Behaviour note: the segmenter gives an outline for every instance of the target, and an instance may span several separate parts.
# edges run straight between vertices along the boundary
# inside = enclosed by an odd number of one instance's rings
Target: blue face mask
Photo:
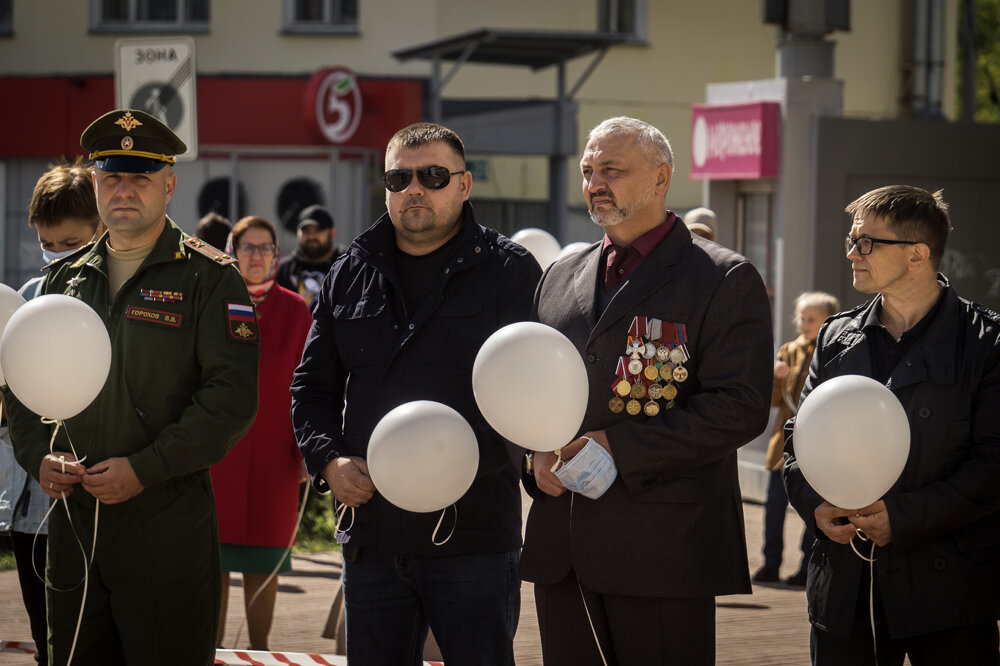
[[[42,254],[44,265],[46,265],[70,255],[80,248],[74,248],[60,252],[55,252],[49,251],[42,247]]]
[[[604,448],[593,439],[589,439],[583,449],[554,473],[566,489],[583,495],[591,499],[598,499],[608,490],[616,478],[618,473],[612,457]]]

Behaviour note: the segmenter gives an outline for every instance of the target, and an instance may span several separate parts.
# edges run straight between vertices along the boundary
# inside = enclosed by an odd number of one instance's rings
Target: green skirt
[[[270,574],[278,564],[281,558],[281,563],[277,570],[278,573],[286,573],[292,571],[291,560],[291,551],[282,559],[287,548],[221,543],[221,550],[222,572],[233,572],[257,574]]]

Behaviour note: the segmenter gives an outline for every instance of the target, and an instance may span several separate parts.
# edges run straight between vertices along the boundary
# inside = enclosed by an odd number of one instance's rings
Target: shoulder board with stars
[[[194,237],[189,237],[183,241],[183,244],[192,250],[208,258],[218,264],[223,266],[235,263],[236,259],[221,251],[202,240]]]

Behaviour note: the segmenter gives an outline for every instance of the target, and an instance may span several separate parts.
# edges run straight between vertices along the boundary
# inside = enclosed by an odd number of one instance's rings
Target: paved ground
[[[803,590],[777,584],[755,587],[754,594],[719,598],[718,603],[717,628],[717,663],[721,665],[799,665],[808,663],[808,628]],[[294,572],[282,576],[271,638],[271,649],[300,652],[336,653],[336,640],[321,638],[332,600],[338,588],[341,569],[339,553],[294,556]],[[27,619],[20,600],[16,571],[0,572],[0,640],[31,640]],[[537,621],[535,617],[532,585],[526,582],[522,588],[522,613],[515,645],[518,666],[541,666]],[[763,512],[760,505],[744,504],[751,571],[759,567]],[[792,513],[786,523],[786,556],[781,575],[786,578],[798,567],[798,554],[795,549],[801,535],[801,524]],[[227,647],[232,647],[241,620],[242,594],[238,575],[234,575],[227,626]],[[29,666],[34,663],[30,656],[0,653],[0,664]],[[240,641],[241,648],[249,645],[244,627]]]

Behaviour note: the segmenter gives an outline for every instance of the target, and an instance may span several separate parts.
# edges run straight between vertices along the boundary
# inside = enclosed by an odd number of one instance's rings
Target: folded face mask
[[[617,477],[617,470],[612,457],[604,448],[593,439],[589,439],[587,443],[579,453],[554,473],[566,489],[580,494],[592,499],[597,499],[605,493]]]

